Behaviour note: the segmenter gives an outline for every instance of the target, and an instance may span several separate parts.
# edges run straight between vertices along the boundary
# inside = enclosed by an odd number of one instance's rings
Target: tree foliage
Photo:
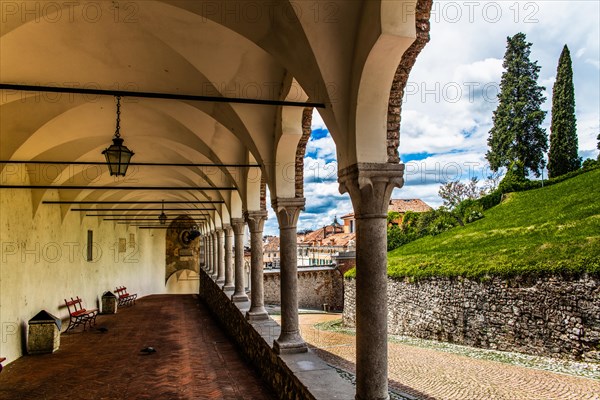
[[[524,168],[524,172],[531,171],[538,177],[544,161],[543,154],[548,148],[548,142],[545,130],[540,127],[547,113],[541,110],[541,106],[545,99],[542,93],[545,88],[537,84],[540,68],[536,61],[532,62],[529,59],[532,44],[527,42],[525,34],[518,33],[512,37],[507,38],[507,47],[503,64],[505,70],[501,79],[498,106],[493,115],[493,126],[490,131],[488,140],[489,150],[486,155],[492,170],[496,171],[501,167],[508,167],[513,161],[519,161]]]
[[[565,45],[560,56],[557,71],[556,80],[553,87],[550,144],[548,168],[549,177],[556,177],[581,168],[581,159],[578,155],[578,143],[575,110],[575,102],[572,67],[570,53],[567,45]]]
[[[478,187],[478,178],[472,177],[467,184],[459,181],[460,180],[446,182],[439,188],[438,194],[443,200],[443,205],[450,210],[453,210],[458,204],[467,199],[471,199],[473,200],[478,198],[485,194],[483,190]]]

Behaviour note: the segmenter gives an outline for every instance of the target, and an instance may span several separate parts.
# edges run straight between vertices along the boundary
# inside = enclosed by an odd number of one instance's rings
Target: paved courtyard
[[[434,399],[443,400],[489,400],[494,399],[513,400],[600,400],[600,380],[580,377],[523,367],[500,362],[477,359],[461,355],[399,343],[390,343],[388,347],[389,355],[389,376],[392,388],[424,400]],[[319,330],[314,328],[314,324],[339,319],[341,315],[325,314],[301,314],[301,325],[304,338],[326,362],[354,373],[356,350],[354,336],[344,333]]]
[[[271,400],[276,398],[247,363],[243,361],[234,345],[217,325],[205,306],[191,295],[155,295],[142,298],[132,307],[119,308],[118,314],[97,316],[97,326],[106,328],[107,332],[77,328],[75,332],[61,335],[61,347],[56,353],[36,356],[25,356],[8,365],[0,374],[0,400],[61,400],[66,399],[109,400]],[[139,351],[148,346],[154,347],[157,353],[145,354]]]

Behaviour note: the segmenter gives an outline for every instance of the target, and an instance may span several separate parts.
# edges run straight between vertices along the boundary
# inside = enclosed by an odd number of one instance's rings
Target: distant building
[[[398,212],[401,216],[391,223],[397,225],[402,222],[402,216],[407,212],[426,212],[434,209],[420,199],[390,199],[388,207],[388,212]],[[344,232],[355,233],[356,225],[354,213],[350,213],[341,217],[344,222]]]
[[[355,234],[346,231],[345,227],[339,223],[337,217],[335,217],[333,223],[315,231],[303,233],[298,235],[298,266],[313,266],[332,265],[335,263],[333,257],[341,253],[355,250]]]
[[[356,228],[355,214],[351,213],[341,217],[341,224],[336,216],[332,223],[317,230],[297,233],[297,267],[321,266],[334,264],[342,266],[343,271],[352,268],[355,262]],[[400,218],[391,223],[399,224],[403,215],[407,212],[425,212],[433,209],[420,199],[391,199],[387,210],[400,213]],[[265,236],[263,246],[264,251],[263,260],[265,269],[280,269],[280,242],[278,236]]]
[[[278,236],[265,236],[263,240],[263,263],[265,269],[280,269],[280,240]]]

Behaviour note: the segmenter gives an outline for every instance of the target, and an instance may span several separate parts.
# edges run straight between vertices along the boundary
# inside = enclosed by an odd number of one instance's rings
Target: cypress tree
[[[556,177],[581,168],[581,160],[578,155],[578,143],[575,110],[575,102],[572,67],[570,53],[567,45],[565,45],[560,56],[557,71],[556,80],[553,87],[552,106],[552,117],[550,131],[550,144],[548,168],[549,178]]]
[[[493,115],[493,126],[489,134],[488,143],[489,151],[485,154],[492,170],[496,171],[501,167],[507,167],[514,163],[523,167],[522,175],[530,171],[539,176],[544,160],[543,156],[548,147],[548,142],[545,129],[540,128],[547,112],[540,110],[545,99],[542,93],[545,88],[537,84],[540,68],[536,63],[529,60],[532,44],[527,42],[525,34],[518,33],[512,37],[507,37],[507,46],[503,64],[505,70],[501,79],[498,106]]]

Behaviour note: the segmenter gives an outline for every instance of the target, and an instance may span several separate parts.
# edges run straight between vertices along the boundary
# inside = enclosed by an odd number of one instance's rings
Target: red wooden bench
[[[77,326],[83,324],[84,332],[88,323],[91,328],[94,324],[98,313],[98,309],[89,309],[83,308],[82,301],[77,295],[76,299],[71,298],[71,300],[69,301],[65,299],[65,303],[68,309],[70,318],[69,325],[65,332],[75,328]]]
[[[7,359],[4,357],[0,357],[0,372],[2,371],[3,367],[1,363]]]
[[[116,291],[119,301],[118,305],[121,306],[134,305],[137,298],[137,294],[130,294],[127,292],[127,288],[123,286],[119,287],[117,287],[115,291]]]

